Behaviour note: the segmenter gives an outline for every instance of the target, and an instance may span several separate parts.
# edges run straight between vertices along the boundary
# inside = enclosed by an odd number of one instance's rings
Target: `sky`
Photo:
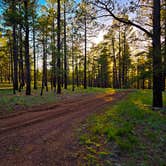
[[[43,5],[44,3],[45,5],[45,0],[39,0],[39,3]]]
[[[39,0],[39,3],[43,5],[44,4],[46,3],[46,0]],[[79,2],[81,0],[76,0],[76,2]]]
[[[39,0],[40,5],[41,4],[45,4],[45,1],[47,0]],[[128,0],[117,0],[120,2],[126,3]],[[81,0],[76,0],[78,2]]]

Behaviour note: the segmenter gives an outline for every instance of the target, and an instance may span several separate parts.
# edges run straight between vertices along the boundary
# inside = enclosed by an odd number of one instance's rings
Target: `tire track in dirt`
[[[80,105],[85,105],[90,104],[87,102],[92,102],[98,100],[99,100],[105,96],[109,97],[113,97],[115,95],[113,92],[112,94],[106,95],[101,95],[97,97],[95,96],[86,97],[82,99],[80,100],[82,101],[78,101],[78,99],[75,101],[70,101],[67,103],[66,101],[58,104],[53,105],[49,107],[46,107],[45,110],[42,108],[36,108],[32,109],[27,112],[26,113],[29,116],[25,116],[25,113],[23,114],[18,114],[17,116],[5,118],[6,119],[1,120],[0,125],[0,134],[11,130],[14,129],[29,126],[27,125],[32,125],[36,123],[38,123],[42,121],[49,120],[53,118],[58,118],[59,116],[63,116],[64,114],[73,112],[79,110],[71,110],[70,107],[74,107]]]
[[[74,130],[80,126],[78,125],[88,117],[91,114],[95,112],[100,112],[107,106],[125,97],[129,92],[125,91],[126,92],[118,92],[114,94],[100,95],[99,96],[93,95],[88,96],[80,98],[75,101],[73,100],[69,100],[69,104],[67,101],[59,103],[58,106],[46,111],[41,111],[33,112],[31,109],[31,112],[13,117],[7,118],[3,120],[0,125],[5,129],[1,129],[0,138],[0,162],[2,166],[14,166],[12,165],[21,166],[36,166],[40,165],[49,166],[55,165],[60,166],[70,166],[78,165],[76,158],[77,157],[72,155],[72,151],[77,147],[77,143],[74,134]],[[31,115],[27,118],[25,118],[29,113]],[[22,118],[24,118],[27,120],[23,122]],[[16,125],[15,121],[17,121],[19,125]],[[6,122],[10,119],[11,122]]]

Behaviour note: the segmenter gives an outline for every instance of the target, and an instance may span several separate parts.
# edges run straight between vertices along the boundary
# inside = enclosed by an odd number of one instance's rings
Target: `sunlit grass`
[[[81,131],[80,142],[82,149],[80,152],[83,160],[91,165],[116,165],[121,164],[125,166],[132,165],[164,165],[165,159],[166,154],[164,149],[166,142],[166,135],[165,131],[166,121],[166,117],[162,110],[161,111],[155,112],[148,107],[147,106],[151,105],[152,97],[152,92],[149,90],[139,90],[131,94],[129,94],[128,98],[122,101],[106,110],[105,114],[99,115],[95,115],[91,116],[88,120],[82,127]],[[166,93],[164,93],[164,105],[166,105]],[[99,155],[102,153],[104,155]]]
[[[13,90],[8,88],[6,89],[0,89],[0,113],[6,113],[6,111],[11,112],[17,107],[20,107],[20,105],[22,109],[36,105],[44,104],[49,103],[54,103],[66,97],[70,98],[70,96],[79,95],[77,94],[81,95],[93,93],[101,94],[99,93],[110,93],[116,91],[110,88],[90,88],[85,89],[82,87],[76,87],[74,93],[72,90],[72,86],[68,86],[68,89],[66,90],[62,88],[62,93],[61,95],[57,95],[54,91],[51,91],[51,87],[50,86],[48,87],[49,91],[47,93],[45,89],[44,88],[43,94],[41,97],[40,94],[41,89],[40,87],[36,90],[35,91],[32,87],[32,93],[30,96],[26,96],[25,94],[25,90],[24,88],[21,92],[17,92],[14,96],[13,94]]]

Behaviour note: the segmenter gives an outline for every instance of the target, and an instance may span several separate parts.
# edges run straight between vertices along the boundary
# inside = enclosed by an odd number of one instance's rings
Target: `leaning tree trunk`
[[[161,67],[162,65],[161,48],[160,33],[161,35],[160,18],[160,0],[153,0],[153,35],[152,39],[153,49],[153,107],[161,107],[163,106],[162,97],[162,72]]]

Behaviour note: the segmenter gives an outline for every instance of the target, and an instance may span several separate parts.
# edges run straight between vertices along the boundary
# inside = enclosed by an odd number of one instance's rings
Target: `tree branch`
[[[123,18],[120,18],[113,14],[113,12],[109,9],[107,5],[99,0],[97,2],[97,4],[92,2],[92,4],[99,8],[101,8],[108,12],[110,16],[114,18],[116,20],[125,24],[133,26],[141,30],[147,34],[148,36],[152,38],[153,36],[153,34],[141,26],[135,23],[130,20],[127,20]]]

